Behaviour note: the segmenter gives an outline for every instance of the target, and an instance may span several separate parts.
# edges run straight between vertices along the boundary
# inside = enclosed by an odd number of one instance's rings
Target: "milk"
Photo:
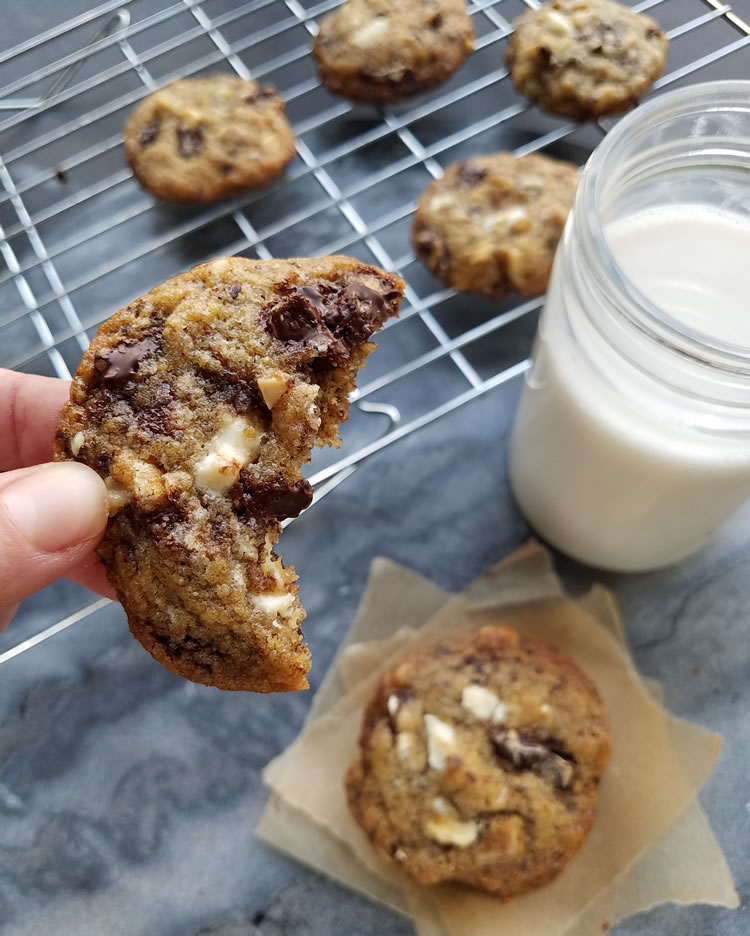
[[[699,429],[692,425],[686,403],[657,382],[640,380],[597,335],[595,329],[582,328],[572,336],[569,325],[580,317],[580,308],[571,307],[570,289],[564,294],[562,262],[559,250],[530,371],[527,376],[511,443],[510,475],[513,491],[530,524],[553,545],[590,564],[626,571],[649,569],[672,563],[697,549],[728,516],[750,496],[750,445],[742,434],[710,429],[710,412]],[[750,347],[750,220],[701,205],[676,205],[643,210],[604,226],[604,236],[618,267],[643,295],[680,324],[708,340]],[[614,386],[585,364],[587,357],[613,379]],[[557,305],[565,300],[567,316]]]

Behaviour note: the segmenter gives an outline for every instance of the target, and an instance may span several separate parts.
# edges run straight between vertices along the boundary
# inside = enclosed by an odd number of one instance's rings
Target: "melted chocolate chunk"
[[[161,128],[161,122],[158,120],[152,120],[145,125],[141,131],[139,137],[139,142],[142,147],[146,147],[154,142],[158,138]]]
[[[320,311],[317,305],[303,290],[310,291],[306,286],[301,290],[297,290],[285,299],[271,311],[268,322],[268,329],[274,337],[285,343],[293,342],[303,344],[309,344],[314,338],[326,338]]]
[[[280,476],[268,481],[253,482],[243,470],[238,483],[232,489],[231,495],[234,509],[246,518],[262,523],[271,520],[279,521],[292,517],[296,517],[312,502],[313,490],[307,479],[301,479],[291,484]]]
[[[160,338],[152,335],[133,343],[122,342],[113,350],[97,360],[96,365],[100,375],[99,381],[106,384],[119,384],[125,382],[138,372],[141,362],[149,355],[160,348]]]
[[[284,343],[295,343],[317,349],[332,365],[339,366],[348,362],[354,347],[366,341],[388,314],[390,304],[401,295],[396,289],[382,293],[356,281],[345,279],[337,283],[322,282],[315,286],[289,287],[290,291],[279,304],[272,308],[268,318],[268,328],[272,335]]]
[[[200,129],[189,129],[177,128],[178,149],[180,154],[185,158],[191,158],[201,152],[204,143],[203,134]]]
[[[530,770],[549,780],[559,789],[568,789],[572,781],[575,770],[575,761],[562,744],[554,740],[549,740],[544,742],[522,735],[515,729],[498,728],[491,731],[490,740],[495,752],[502,758],[509,761],[515,767],[521,770]]]
[[[460,167],[457,174],[457,178],[461,185],[467,188],[474,187],[486,178],[487,174],[487,170],[477,165],[470,162],[465,162]]]

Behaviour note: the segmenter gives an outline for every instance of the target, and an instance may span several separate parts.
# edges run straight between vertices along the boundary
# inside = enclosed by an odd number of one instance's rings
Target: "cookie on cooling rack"
[[[347,0],[340,7],[322,20],[313,48],[322,81],[333,93],[353,100],[381,104],[400,100],[443,82],[458,68],[473,47],[474,31],[464,0]]]
[[[470,158],[450,166],[442,177],[429,185],[419,200],[411,235],[416,254],[433,273],[453,288],[492,297],[501,297],[513,290],[525,296],[539,295],[546,290],[554,254],[574,197],[579,172],[574,165],[536,154],[516,158],[508,152]]]
[[[653,19],[612,0],[556,0],[535,10],[528,10],[517,19],[507,47],[506,61],[514,86],[524,95],[550,113],[577,120],[594,119],[607,115],[621,113],[633,107],[654,81],[663,72],[668,42],[664,33]]]
[[[280,174],[295,154],[295,141],[282,101],[273,87],[225,74],[176,80],[145,98],[135,109],[125,125],[124,140],[127,160],[139,182],[160,198],[190,202],[207,202],[232,197],[251,187],[263,186]]]
[[[161,664],[188,679],[226,689],[285,691],[305,688],[310,656],[299,627],[305,613],[297,597],[296,574],[273,553],[283,519],[297,515],[311,502],[312,489],[299,470],[315,445],[338,445],[338,424],[346,419],[357,372],[375,346],[367,339],[398,311],[404,284],[397,276],[345,256],[317,259],[258,261],[241,258],[217,259],[167,281],[117,313],[102,326],[78,368],[55,437],[55,458],[80,460],[101,474],[110,492],[110,522],[98,551],[128,616],[131,631]]]
[[[380,855],[425,885],[457,881],[507,897],[539,886],[553,879],[581,846],[594,820],[600,781],[611,751],[606,713],[594,686],[566,655],[548,645],[524,638],[505,627],[486,627],[476,633],[459,636],[404,657],[387,670],[365,712],[360,740],[360,757],[347,772],[346,787],[351,810]]]

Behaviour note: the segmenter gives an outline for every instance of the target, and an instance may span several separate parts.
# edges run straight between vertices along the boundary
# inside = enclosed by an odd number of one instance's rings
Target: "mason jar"
[[[582,174],[575,201],[556,255],[548,292],[511,439],[509,465],[512,490],[531,526],[555,547],[591,565],[622,571],[648,570],[673,563],[699,549],[726,518],[750,496],[750,81],[725,81],[689,86],[658,97],[624,117],[595,150]]]

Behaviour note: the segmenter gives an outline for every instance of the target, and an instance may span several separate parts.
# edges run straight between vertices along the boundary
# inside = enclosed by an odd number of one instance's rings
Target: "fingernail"
[[[91,469],[74,461],[48,464],[30,472],[3,489],[1,496],[7,510],[19,531],[38,551],[52,553],[61,551],[98,535],[107,521],[106,490],[101,478]]]

